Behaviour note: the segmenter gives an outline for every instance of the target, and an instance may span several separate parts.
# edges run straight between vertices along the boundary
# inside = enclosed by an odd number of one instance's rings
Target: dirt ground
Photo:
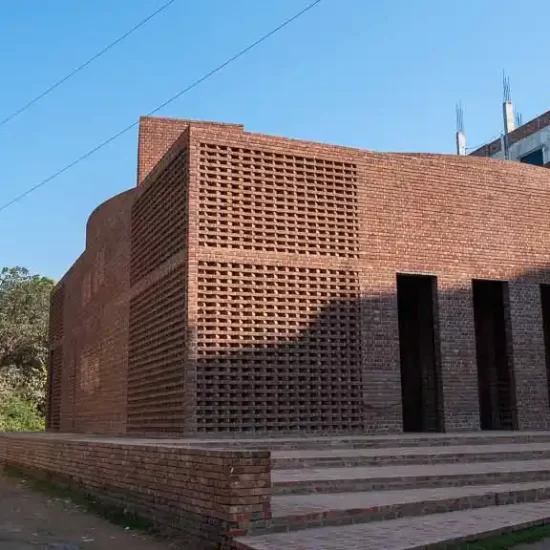
[[[69,500],[54,497],[44,493],[31,490],[26,481],[15,478],[3,476],[0,470],[0,550],[120,550],[124,549],[139,550],[166,550],[175,548],[174,544],[150,537],[143,533],[126,529],[123,525],[114,525],[106,520],[86,512]]]

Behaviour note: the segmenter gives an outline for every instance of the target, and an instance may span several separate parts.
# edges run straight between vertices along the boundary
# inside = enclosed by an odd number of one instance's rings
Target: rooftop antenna
[[[504,156],[507,161],[510,157],[509,144],[509,133],[515,129],[515,120],[513,107],[511,99],[511,91],[510,80],[503,70],[503,115],[504,127],[503,144]]]
[[[456,104],[456,149],[457,155],[464,156],[466,155],[466,137],[464,129],[464,117],[462,103],[460,102]]]
[[[523,120],[522,113],[520,112],[516,112],[515,117],[515,124],[516,128],[522,126],[523,124]]]

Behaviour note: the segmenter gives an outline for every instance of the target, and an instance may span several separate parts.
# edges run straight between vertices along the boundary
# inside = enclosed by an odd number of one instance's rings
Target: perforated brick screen
[[[48,381],[48,403],[47,426],[48,428],[56,431],[60,429],[61,411],[61,399],[63,355],[64,317],[65,289],[64,285],[60,285],[53,292],[50,299],[49,340],[51,348],[50,351]]]
[[[64,328],[64,304],[65,292],[64,285],[59,285],[51,295],[50,302],[49,338],[50,342],[58,341],[63,338]]]
[[[348,257],[357,257],[358,251],[357,172],[355,164],[267,151],[201,143],[200,156],[199,246],[203,246]]]
[[[185,359],[186,301],[185,268],[180,266],[133,298],[130,303],[129,348],[127,422],[127,431],[132,432],[177,432],[182,430],[184,394],[185,387],[184,376]]]
[[[197,418],[199,431],[297,430],[338,430],[361,427],[361,400],[359,290],[357,273],[351,271],[245,264],[206,262],[199,262],[198,284],[197,361]]]
[[[63,357],[63,347],[59,346],[50,352],[50,367],[49,398],[49,418],[48,427],[56,432],[60,429],[61,413],[61,395],[62,379]]]
[[[130,272],[131,276],[131,284],[135,284],[139,279],[154,271],[158,267],[176,253],[184,249],[186,242],[187,204],[187,182],[188,178],[187,161],[187,150],[182,150],[168,164],[155,179],[152,185],[148,186],[132,208],[132,248]]]

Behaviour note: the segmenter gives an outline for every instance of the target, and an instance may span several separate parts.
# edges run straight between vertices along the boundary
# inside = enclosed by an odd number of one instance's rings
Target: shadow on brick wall
[[[304,314],[299,305],[280,309],[276,315],[263,316],[262,304],[255,303],[225,326],[219,319],[199,320],[197,327],[198,342],[208,322],[220,337],[217,350],[208,342],[198,348],[196,379],[197,428],[200,433],[217,432],[383,432],[400,431],[419,432],[488,429],[537,429],[549,427],[547,365],[545,338],[549,338],[550,301],[539,283],[550,283],[550,270],[529,271],[507,282],[475,283],[469,287],[437,292],[436,278],[417,276],[398,284],[398,292],[374,297],[333,301],[323,307],[307,326],[292,337],[292,328],[303,322]],[[278,334],[278,343],[273,343],[273,334]]]

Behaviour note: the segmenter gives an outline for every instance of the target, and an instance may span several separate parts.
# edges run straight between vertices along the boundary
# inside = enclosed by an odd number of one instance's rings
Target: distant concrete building
[[[502,136],[472,151],[470,155],[476,157],[489,157],[494,159],[509,160],[550,168],[550,110],[524,124],[518,124],[514,114],[514,109],[510,96],[509,82],[505,79],[505,95],[502,107],[502,113],[504,122]],[[464,133],[464,125],[461,111],[459,111],[460,123],[457,127],[457,154],[462,155],[466,154],[466,137]]]
[[[477,156],[511,160],[538,166],[550,167],[550,110],[515,129],[513,123],[509,132],[494,140],[471,152],[470,156]],[[505,154],[508,148],[508,155]]]
[[[456,107],[457,122],[456,135],[456,153],[461,156],[468,155],[503,160],[509,160],[537,166],[550,167],[550,110],[524,124],[520,114],[515,115],[511,97],[510,79],[504,74],[503,79],[503,101],[502,105],[503,123],[503,130],[500,136],[487,142],[468,153],[469,148],[466,147],[466,136],[464,128],[464,118],[461,102]]]

